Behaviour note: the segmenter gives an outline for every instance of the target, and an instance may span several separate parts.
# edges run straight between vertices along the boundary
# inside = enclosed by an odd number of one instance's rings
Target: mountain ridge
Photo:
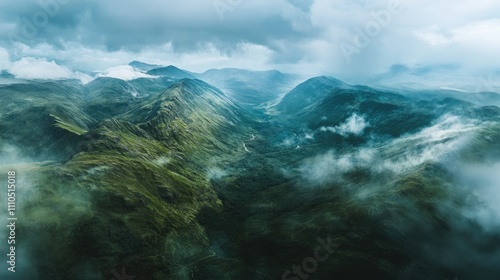
[[[473,187],[489,184],[487,174],[460,180],[466,173],[462,166],[487,164],[499,161],[500,109],[451,98],[429,98],[345,83],[332,77],[320,76],[305,81],[278,98],[272,115],[262,107],[252,105],[200,79],[140,79],[128,81],[106,78],[84,85],[69,81],[47,82],[32,81],[21,84],[0,86],[0,95],[8,104],[0,113],[0,154],[15,146],[30,163],[15,171],[33,178],[22,182],[37,194],[23,197],[24,240],[30,240],[30,263],[34,269],[67,279],[110,279],[117,264],[145,279],[279,279],[295,263],[301,263],[304,257],[296,252],[309,252],[318,245],[315,235],[340,245],[339,253],[319,267],[314,276],[320,279],[411,279],[444,278],[449,269],[475,276],[485,269],[496,271],[485,260],[496,259],[492,251],[484,252],[484,246],[495,246],[498,238],[481,235],[481,242],[476,242],[482,221],[463,214],[467,207],[476,207]],[[434,250],[460,256],[464,247],[480,260],[436,260],[420,247],[426,243]],[[270,86],[275,91],[285,84],[277,83]],[[245,89],[264,84],[260,80]],[[473,269],[466,271],[464,261]],[[461,246],[450,246],[450,240]]]

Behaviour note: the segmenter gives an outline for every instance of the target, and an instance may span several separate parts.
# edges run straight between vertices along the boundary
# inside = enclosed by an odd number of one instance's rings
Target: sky
[[[233,67],[256,70],[274,69],[311,76],[328,75],[343,77],[380,73],[397,63],[413,66],[438,65],[457,65],[472,72],[499,71],[500,64],[500,0],[251,0],[185,0],[181,1],[163,0],[32,0],[14,1],[0,0],[0,67],[25,77],[54,75],[58,77],[76,73],[105,72],[135,60],[162,65],[174,65],[191,71],[200,72],[213,68]]]

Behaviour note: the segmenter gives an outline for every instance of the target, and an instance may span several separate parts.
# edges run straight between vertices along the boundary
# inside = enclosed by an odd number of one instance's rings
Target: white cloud
[[[434,124],[420,131],[377,146],[368,146],[358,150],[340,154],[332,150],[324,154],[307,159],[299,169],[304,178],[312,183],[319,184],[343,180],[343,174],[360,168],[370,170],[375,173],[388,174],[400,174],[420,165],[426,162],[437,162],[446,163],[455,158],[458,153],[469,141],[476,131],[482,129],[481,123],[451,115],[445,115]],[[360,128],[356,125],[346,125],[350,123],[355,124],[360,122],[348,121],[342,125],[351,129]],[[336,126],[335,131],[340,130]],[[353,115],[352,119],[356,119]]]
[[[216,167],[212,167],[214,168],[210,168],[207,172],[207,177],[211,179],[220,179],[228,175],[229,174],[227,170],[223,170],[223,169]]]
[[[28,56],[53,58],[64,65],[80,71],[90,72],[126,64],[133,60],[165,65],[173,64],[181,68],[199,72],[212,68],[234,67],[259,70],[276,69],[287,72],[296,72],[305,76],[320,75],[333,75],[352,83],[363,82],[362,76],[385,71],[391,64],[400,63],[409,65],[422,64],[457,64],[465,66],[477,75],[479,69],[490,73],[500,65],[500,45],[498,12],[500,8],[500,2],[495,0],[465,1],[399,0],[403,8],[401,13],[393,14],[389,22],[369,44],[351,56],[350,64],[345,58],[340,48],[342,42],[352,44],[358,29],[362,30],[375,19],[374,14],[387,9],[389,3],[396,0],[355,1],[341,0],[314,0],[309,11],[304,12],[282,1],[245,1],[228,11],[221,22],[211,3],[196,1],[190,4],[180,4],[175,11],[161,9],[165,4],[156,0],[152,0],[140,5],[146,12],[132,17],[149,26],[156,21],[163,22],[166,18],[180,28],[179,32],[158,41],[155,36],[144,38],[153,41],[127,40],[115,34],[109,34],[109,30],[95,33],[95,21],[90,14],[75,31],[76,40],[58,41],[58,47],[54,46],[51,40],[40,37],[39,44],[34,44],[29,47],[14,46],[9,49],[12,61]],[[115,1],[100,4],[101,12],[115,22],[128,23],[119,19],[131,17],[131,11],[138,9],[136,3],[121,4],[121,9],[115,9]],[[281,30],[273,27],[261,28],[257,34],[246,28],[254,19],[263,17],[285,22]],[[208,35],[184,48],[174,44],[184,26],[189,26],[189,31],[198,34]],[[87,37],[95,38],[96,33],[104,38],[113,35],[117,44],[111,53],[100,40],[91,40]],[[143,28],[129,28],[131,34],[142,38]],[[222,36],[232,42],[210,40]],[[126,48],[126,44],[133,44],[134,48]],[[284,36],[275,37],[276,31]]]
[[[11,64],[10,57],[10,56],[7,50],[3,48],[0,47],[0,70],[4,70],[9,69]]]
[[[55,61],[49,61],[44,58],[25,57],[15,62],[14,61],[8,71],[15,76],[20,79],[45,79],[49,80],[68,79],[80,79],[84,83],[88,82],[91,78],[87,75],[73,71],[67,67],[58,65]]]
[[[108,77],[120,79],[127,81],[139,78],[154,78],[154,76],[149,75],[145,73],[135,69],[132,67],[128,65],[124,65],[120,66],[117,66],[109,68],[108,69],[103,71],[96,76],[101,77]]]
[[[443,35],[437,26],[436,26],[431,27],[431,28],[419,31],[415,31],[414,33],[417,38],[433,46],[444,45],[452,42],[454,38],[445,37],[447,36]]]
[[[182,69],[197,72],[203,72],[209,69],[216,68],[234,67],[238,68],[258,70],[269,70],[275,67],[266,64],[272,52],[267,47],[248,43],[241,43],[236,51],[229,54],[223,53],[212,45],[206,45],[198,50],[192,52],[180,53],[175,52],[171,44],[167,44],[147,47],[137,52],[122,50],[110,52],[104,48],[93,48],[78,44],[70,43],[65,43],[63,49],[59,49],[47,44],[41,44],[31,47],[19,43],[15,51],[11,51],[15,57],[56,57],[59,61],[63,61],[66,66],[80,71],[91,72],[97,71],[105,74],[114,67],[127,65],[130,62],[136,60],[148,63],[162,65],[174,65]],[[130,73],[130,69],[121,69]],[[297,70],[302,65],[295,65]],[[287,71],[292,71],[289,69],[283,69]]]
[[[484,228],[488,229],[499,228],[500,226],[500,205],[498,202],[500,199],[500,177],[499,173],[500,167],[500,162],[496,162],[495,164],[487,165],[477,165],[473,166],[469,165],[463,166],[460,169],[459,177],[462,179],[468,190],[477,200],[472,206],[471,210],[465,213],[465,215],[479,221]]]
[[[350,117],[349,117],[345,122],[338,126],[334,127],[321,127],[320,130],[323,131],[329,131],[335,133],[337,133],[344,136],[353,135],[361,135],[363,132],[369,125],[362,116],[360,116],[355,113]]]
[[[162,166],[169,164],[172,160],[170,157],[162,156],[152,161],[157,165]]]
[[[321,184],[335,182],[339,182],[343,180],[342,177],[345,173],[350,172],[358,168],[363,168],[371,165],[374,160],[375,153],[374,150],[368,149],[362,149],[355,152],[344,154],[338,154],[333,150],[321,155],[316,156],[306,160],[299,170],[305,180],[314,184]]]
[[[470,1],[459,1],[445,0],[437,2],[429,0],[400,0],[402,12],[392,16],[388,25],[382,28],[380,34],[370,39],[369,45],[350,56],[351,62],[347,61],[340,52],[339,44],[343,42],[353,44],[357,29],[363,30],[366,25],[374,19],[373,14],[386,8],[390,0],[361,1],[327,0],[316,0],[311,9],[311,22],[317,29],[322,31],[315,39],[316,44],[307,46],[307,58],[312,56],[318,68],[322,68],[330,74],[346,79],[354,79],[366,74],[381,72],[392,64],[403,63],[410,65],[421,64],[458,64],[467,67],[470,72],[475,74],[479,71],[492,71],[498,68],[500,61],[500,45],[498,11],[500,11],[500,2],[492,0]]]
[[[427,162],[440,162],[444,163],[448,160],[452,159],[461,148],[465,146],[477,130],[481,128],[480,123],[476,121],[462,118],[452,115],[445,115],[434,124],[414,134],[405,136],[395,140],[381,149],[385,160],[379,162],[377,166],[380,171],[387,170],[399,173]]]
[[[13,63],[9,71],[18,78],[25,79],[61,79],[68,78],[72,77],[73,73],[69,68],[59,65],[53,61],[49,61],[45,59],[39,59],[31,57],[27,57]]]
[[[500,19],[490,19],[488,20],[472,22],[465,25],[454,28],[450,30],[443,30],[435,25],[429,28],[418,31],[414,33],[417,38],[433,46],[444,45],[454,43],[462,45],[472,49],[485,49],[489,51],[492,46],[496,50],[500,44],[500,39],[497,34],[500,34]]]

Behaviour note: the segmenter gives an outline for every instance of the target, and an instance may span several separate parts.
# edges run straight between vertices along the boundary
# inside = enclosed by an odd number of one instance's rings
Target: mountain
[[[476,104],[480,106],[491,106],[491,105],[499,107],[500,105],[500,93],[492,92],[472,92],[450,88],[448,89],[442,88],[444,89],[410,90],[400,90],[400,92],[405,95],[410,97],[423,99],[428,100],[441,100],[449,98],[461,100]]]
[[[395,64],[385,73],[380,74],[373,77],[367,83],[377,89],[388,91],[397,91],[400,93],[413,98],[430,100],[435,99],[443,99],[450,98],[462,100],[482,106],[486,106],[491,105],[500,106],[500,97],[498,84],[496,81],[500,72],[496,72],[490,73],[484,77],[475,77],[466,74],[456,65],[435,65],[416,67],[412,68],[401,64]]]
[[[331,77],[321,76],[323,77],[318,77],[312,78],[300,84],[284,96],[278,105],[277,108],[284,113],[291,113],[308,107],[316,103],[320,103],[324,98],[328,96],[333,89],[338,88],[350,88],[351,86],[341,81]]]
[[[363,86],[350,86],[336,79],[328,77],[320,77],[311,79],[299,85],[288,94],[277,104],[276,109],[283,113],[295,124],[299,124],[304,128],[314,131],[318,129],[332,131],[337,130],[337,135],[341,135],[346,131],[352,130],[352,135],[362,135],[356,130],[357,126],[361,126],[367,138],[371,133],[380,136],[398,137],[404,134],[411,133],[428,126],[434,121],[443,115],[457,113],[464,117],[489,120],[488,107],[477,108],[471,103],[454,99],[428,100],[416,94],[412,98],[388,91],[382,91]],[[497,117],[496,109],[492,117]]]
[[[95,119],[83,110],[85,96],[83,87],[75,82],[24,82],[5,85],[0,85],[0,94],[6,105],[0,111],[0,119],[1,143],[3,148],[11,151],[11,156],[17,155],[21,158],[27,157],[42,160],[58,158],[68,158],[71,154],[70,144],[87,131],[96,123]],[[5,147],[18,147],[11,149]]]
[[[124,113],[128,110],[130,110],[136,99],[145,96],[145,93],[141,92],[138,88],[134,86],[129,82],[113,78],[97,78],[85,86],[87,92],[85,98],[85,103],[84,107],[86,111],[98,120],[103,120]]]
[[[14,75],[10,74],[8,71],[4,70],[3,69],[0,73],[0,85],[3,84],[5,84],[16,83],[16,79]],[[19,82],[18,80],[17,82]]]
[[[153,69],[162,67],[161,65],[151,64],[144,63],[139,61],[133,61],[128,64],[130,66],[131,66],[136,69],[147,72],[148,71],[153,70]]]
[[[168,77],[174,79],[178,79],[176,80],[188,78],[189,79],[193,79],[196,77],[191,74],[174,66],[170,65],[171,66],[155,68],[151,70],[148,71],[147,74],[154,76]]]
[[[18,245],[31,274],[28,279],[88,279],[111,279],[121,272],[139,279],[322,279],[447,279],[457,276],[464,279],[496,279],[499,272],[497,250],[499,227],[497,216],[498,167],[500,163],[500,108],[442,96],[434,98],[430,91],[390,90],[350,84],[325,76],[310,78],[281,95],[273,91],[288,84],[287,75],[276,72],[257,73],[225,69],[206,74],[250,95],[233,95],[205,80],[167,77],[126,80],[99,78],[86,85],[73,81],[28,81],[0,86],[0,96],[5,102],[0,111],[0,180],[8,181],[7,170],[15,170],[22,202],[18,207],[23,223],[18,238],[26,243]],[[265,106],[258,106],[260,101],[243,102],[253,94],[265,100],[279,96]],[[406,75],[407,69],[398,66],[393,69],[396,75]],[[270,88],[263,89],[266,76]]]
[[[460,70],[459,66],[451,64],[439,65],[429,65],[412,67],[402,64],[394,64],[389,68],[387,72],[376,75],[370,79],[375,83],[393,83],[398,81],[405,82],[416,82],[420,78],[427,77],[428,79],[441,77],[445,75],[452,75]]]
[[[298,75],[285,74],[278,71],[252,71],[230,68],[224,69],[215,69],[209,70],[201,74],[195,75],[200,79],[205,81],[219,88],[228,95],[231,99],[240,104],[254,106],[273,100],[281,96],[290,90],[295,84],[298,79]]]
[[[432,251],[450,250],[450,256],[465,248],[480,259],[494,258],[496,253],[483,253],[481,242],[465,241],[477,234],[477,224],[463,216],[464,204],[469,191],[463,182],[455,181],[461,165],[499,160],[498,146],[494,139],[500,135],[500,109],[494,106],[482,107],[456,99],[422,100],[387,91],[382,91],[363,86],[352,86],[330,77],[316,77],[301,84],[284,96],[267,119],[257,124],[257,134],[245,142],[250,152],[246,157],[234,163],[227,176],[213,179],[216,190],[224,206],[222,212],[203,211],[199,218],[206,229],[215,251],[226,258],[208,261],[204,269],[198,273],[200,279],[216,278],[225,267],[239,266],[241,270],[226,271],[231,277],[250,275],[249,279],[258,278],[263,272],[270,279],[286,278],[295,263],[300,265],[311,250],[316,247],[318,238],[337,244],[339,252],[326,266],[318,266],[313,275],[318,279],[423,279],[427,277],[445,278],[451,266],[458,275],[479,276],[484,270],[495,271],[494,267],[479,264],[477,269],[465,269],[459,259],[436,259],[429,255],[429,251],[420,249],[420,245],[432,239]],[[485,237],[484,242],[490,246],[498,240],[494,237]],[[300,256],[295,255],[297,251],[306,253]]]
[[[159,77],[157,78],[140,78],[128,81],[124,81],[119,79],[109,78],[97,78],[85,86],[86,96],[85,110],[92,112],[94,118],[101,120],[122,114],[129,110],[142,99],[146,97],[159,94],[163,92],[178,81],[168,77]]]
[[[166,77],[159,77],[155,78],[138,78],[127,82],[137,89],[145,96],[153,94],[159,94],[172,85],[178,80],[176,80]]]
[[[15,77],[15,76],[11,74],[7,71],[6,70],[2,70],[0,73],[0,78],[5,79],[14,79]]]
[[[241,145],[251,132],[251,128],[243,122],[247,114],[216,88],[198,80],[182,79],[159,94],[152,94],[146,97],[134,96],[129,92],[133,89],[127,82],[115,79],[101,78],[86,86],[73,88],[52,83],[39,83],[2,86],[1,93],[10,106],[2,111],[1,119],[2,139],[0,151],[15,145],[26,157],[44,161],[37,151],[56,154],[61,150],[67,153],[65,157],[48,157],[53,163],[30,163],[31,177],[40,179],[29,184],[40,192],[35,207],[25,212],[28,234],[34,249],[31,253],[33,269],[46,267],[48,276],[58,272],[38,254],[44,251],[62,267],[58,275],[74,279],[101,279],[103,274],[108,275],[116,263],[121,262],[128,266],[138,262],[149,265],[140,267],[137,271],[149,279],[170,277],[170,263],[181,263],[192,253],[202,256],[209,251],[204,250],[188,253],[187,247],[179,247],[180,254],[165,244],[179,244],[189,242],[188,246],[205,246],[206,237],[196,218],[201,209],[217,209],[220,203],[206,175],[210,170],[232,158],[237,158],[246,153]],[[77,273],[89,259],[99,260],[101,267]],[[50,250],[54,231],[59,231],[60,250]],[[169,261],[150,260],[152,251]],[[92,209],[78,206],[83,199],[93,205]],[[52,213],[58,217],[50,220],[38,213]],[[121,257],[132,253],[136,256],[127,260]],[[50,230],[39,228],[40,222],[50,227]]]
[[[175,144],[175,146],[185,147],[191,149],[202,149],[205,142],[210,143],[211,147],[223,150],[227,147],[233,145],[241,146],[239,141],[234,142],[229,138],[223,136],[232,134],[240,130],[240,109],[221,92],[217,89],[199,80],[182,79],[161,94],[153,96],[143,101],[137,106],[125,114],[123,118],[133,123],[138,123],[141,128],[147,131],[157,139]]]
[[[386,90],[407,90],[418,91],[427,90],[434,91],[439,89],[446,90],[453,90],[459,92],[477,93],[488,92],[500,92],[500,84],[497,82],[500,74],[499,70],[490,72],[469,73],[466,69],[462,69],[459,65],[452,64],[416,66],[412,67],[401,64],[394,64],[387,71],[371,77],[367,78],[364,84],[373,87]]]

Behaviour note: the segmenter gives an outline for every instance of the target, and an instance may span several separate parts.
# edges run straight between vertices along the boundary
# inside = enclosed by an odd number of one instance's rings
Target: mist
[[[4,264],[0,274],[1,279],[53,279],[53,275],[60,275],[60,271],[51,271],[54,260],[59,257],[61,251],[70,250],[70,245],[64,241],[71,232],[77,220],[91,211],[91,199],[88,191],[61,185],[57,183],[58,179],[51,180],[54,184],[46,185],[46,178],[51,175],[47,168],[51,164],[46,162],[39,162],[29,157],[23,155],[19,147],[4,143],[0,152],[0,180],[7,182],[7,171],[15,171],[16,175],[16,231],[16,273],[11,273]],[[7,240],[7,230],[1,230],[0,235],[0,240]],[[7,211],[0,211],[0,220],[7,221]],[[0,201],[7,201],[7,191],[0,193]],[[96,279],[87,277],[85,273],[80,273],[75,279]]]

